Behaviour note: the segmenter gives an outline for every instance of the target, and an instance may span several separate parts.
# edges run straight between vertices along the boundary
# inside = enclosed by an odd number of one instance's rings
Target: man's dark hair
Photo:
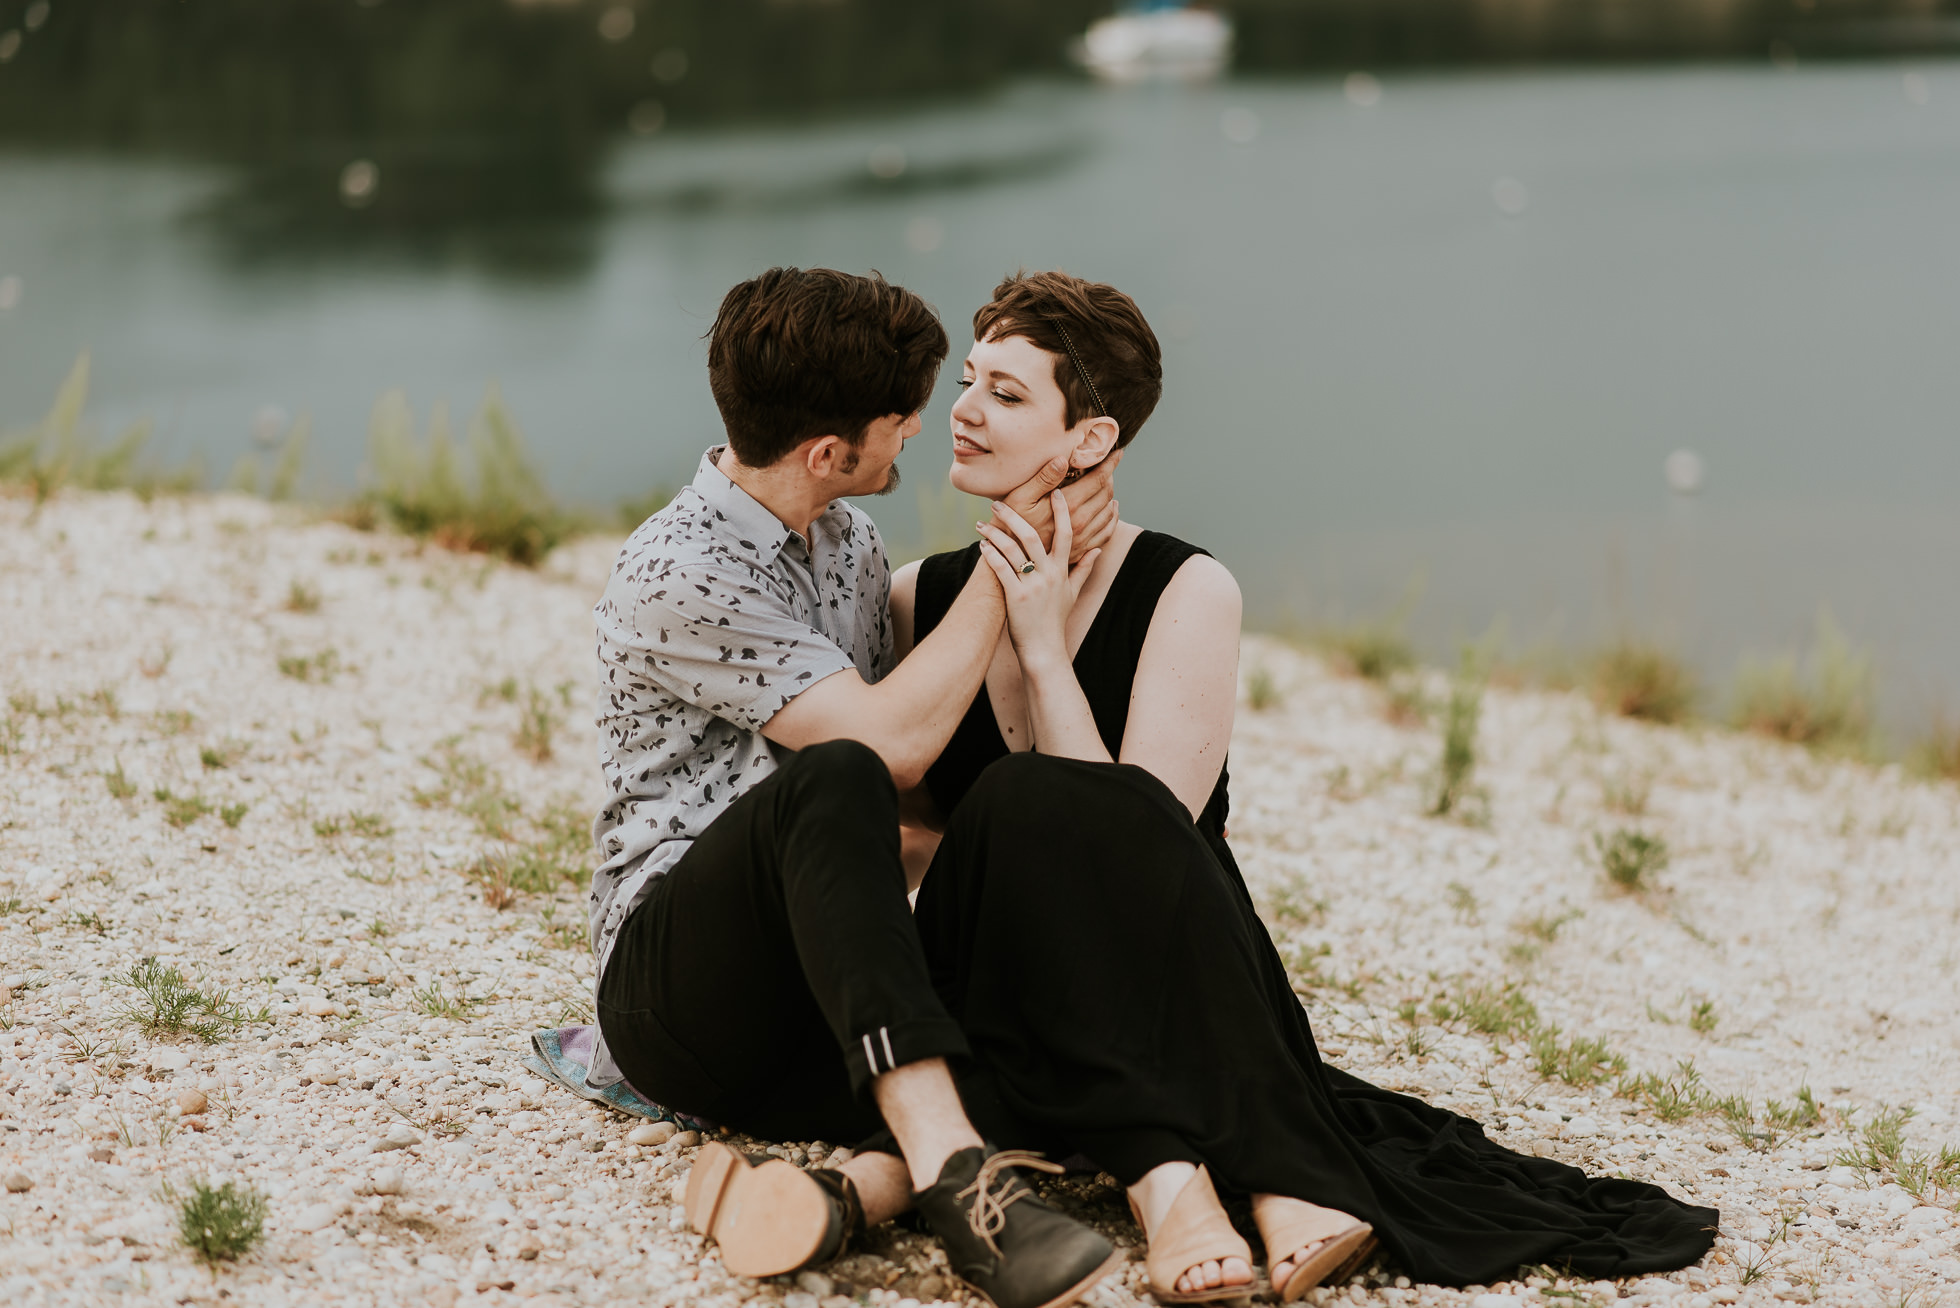
[[[973,318],[974,340],[1020,336],[1056,356],[1053,375],[1065,399],[1064,426],[1071,428],[1088,417],[1105,413],[1119,424],[1118,449],[1129,443],[1153,411],[1162,393],[1161,351],[1156,337],[1133,299],[1110,285],[1087,281],[1059,271],[1021,272],[1005,278]]]
[[[835,435],[852,445],[860,444],[870,423],[889,414],[910,415],[925,406],[950,343],[933,309],[917,295],[874,274],[866,277],[825,269],[774,268],[729,290],[707,335],[711,387],[736,458],[751,468],[773,465],[812,437]]]

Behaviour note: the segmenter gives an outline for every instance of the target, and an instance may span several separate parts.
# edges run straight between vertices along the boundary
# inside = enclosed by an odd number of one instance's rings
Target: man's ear
[[[1115,419],[1105,415],[1089,419],[1080,428],[1081,433],[1077,445],[1070,455],[1070,467],[1077,469],[1087,469],[1100,463],[1115,449],[1120,433],[1120,426]]]
[[[834,435],[824,435],[809,439],[798,448],[797,455],[811,476],[819,480],[826,479],[837,471],[848,450],[841,438]]]

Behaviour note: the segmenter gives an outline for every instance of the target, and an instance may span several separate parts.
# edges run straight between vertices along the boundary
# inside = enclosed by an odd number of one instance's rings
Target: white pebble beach
[[[820,1273],[760,1282],[729,1276],[681,1218],[680,1188],[700,1138],[581,1102],[520,1065],[533,1029],[589,1019],[592,971],[579,888],[501,892],[470,867],[533,840],[599,802],[590,611],[619,542],[587,536],[528,571],[242,497],[72,494],[0,508],[0,1112],[0,1297],[12,1304],[672,1304],[903,1308],[965,1297],[930,1238],[890,1228]],[[1333,1064],[1471,1116],[1509,1147],[1656,1183],[1722,1213],[1711,1257],[1671,1275],[1601,1283],[1544,1276],[1462,1290],[1412,1285],[1387,1266],[1311,1299],[1410,1304],[1821,1303],[1896,1308],[1960,1303],[1960,1193],[1911,1170],[1960,1138],[1960,788],[1714,728],[1656,727],[1605,716],[1580,694],[1494,687],[1486,693],[1471,821],[1429,816],[1438,728],[1392,714],[1381,690],[1281,641],[1248,636],[1240,674],[1267,706],[1242,705],[1231,757],[1231,840]],[[264,1240],[210,1271],[180,1243],[174,1193],[230,1179],[268,1198]],[[210,1036],[145,1034],[131,973],[149,957],[230,1006]],[[1663,839],[1672,857],[1639,894],[1609,885],[1594,840],[1624,829]],[[1133,1248],[1139,1238],[1108,1178],[1077,1176],[1054,1186],[1056,1198]],[[1085,1301],[1106,1308],[1148,1299],[1139,1255]],[[1881,1113],[1911,1108],[1890,1162],[1855,1163]],[[1571,1083],[1539,1070],[1575,1040],[1599,1041]],[[753,1142],[810,1166],[851,1142]],[[1479,1031],[1478,1005],[1537,1015],[1532,1027]]]

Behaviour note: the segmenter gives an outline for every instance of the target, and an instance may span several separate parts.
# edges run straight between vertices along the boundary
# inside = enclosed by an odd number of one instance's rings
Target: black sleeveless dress
[[[1222,834],[1229,804],[1224,772],[1197,821],[1162,783],[1140,767],[1009,752],[983,689],[926,781],[946,820],[946,833],[919,895],[916,917],[936,988],[975,1052],[960,1084],[977,1124],[1002,1144],[1086,1155],[1127,1185],[1164,1161],[1205,1163],[1224,1190],[1292,1195],[1370,1220],[1390,1255],[1412,1278],[1447,1284],[1491,1283],[1541,1263],[1600,1278],[1670,1270],[1696,1261],[1712,1247],[1719,1215],[1643,1182],[1589,1176],[1573,1166],[1512,1152],[1489,1140],[1475,1121],[1369,1084],[1321,1061],[1306,1016]],[[1147,531],[1131,547],[1073,663],[1107,749],[1119,758],[1136,666],[1160,593],[1196,547]],[[978,560],[978,547],[925,559],[916,585],[915,636],[922,639],[941,620]]]

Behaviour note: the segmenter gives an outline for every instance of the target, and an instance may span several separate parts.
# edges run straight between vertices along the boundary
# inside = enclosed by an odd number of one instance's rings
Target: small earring
[[[1061,485],[1069,485],[1080,479],[1089,469],[1081,467],[1071,467],[1062,480]]]

